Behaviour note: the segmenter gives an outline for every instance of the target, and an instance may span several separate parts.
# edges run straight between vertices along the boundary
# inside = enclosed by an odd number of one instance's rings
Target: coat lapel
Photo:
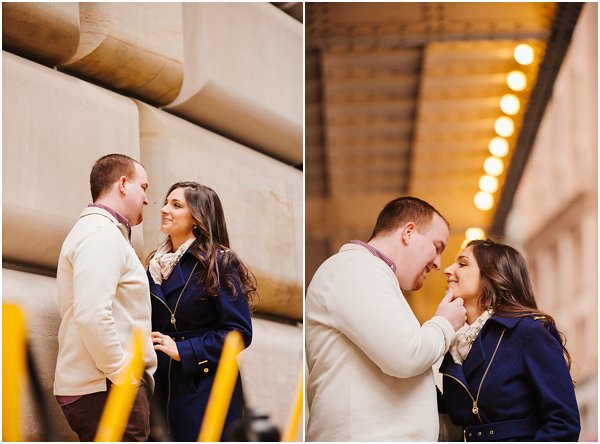
[[[463,367],[460,365],[455,363],[450,353],[447,353],[444,358],[439,370],[440,373],[444,374],[456,379],[462,383],[465,387],[469,387],[464,373]]]
[[[486,323],[475,340],[467,358],[463,363],[463,370],[466,378],[470,378],[470,375],[476,371],[480,365],[491,357],[499,340],[502,329],[492,328],[492,324],[498,324],[502,327],[509,329],[514,328],[522,318],[506,318],[495,315],[493,315]],[[487,352],[483,345],[483,337],[490,335],[490,339],[486,339],[486,343],[489,344]]]
[[[462,367],[464,372],[465,377],[467,378],[485,361],[486,357],[485,349],[483,348],[482,337],[481,331],[475,340],[472,345],[472,347],[466,359],[463,363]]]
[[[151,294],[156,296],[163,301],[166,302],[166,301],[161,285],[155,283],[150,274],[148,270],[147,274],[149,281],[149,286],[150,292]]]
[[[168,279],[163,281],[162,286],[162,291],[166,300],[171,293],[181,289],[184,286],[185,282],[181,265],[181,259],[176,265]]]

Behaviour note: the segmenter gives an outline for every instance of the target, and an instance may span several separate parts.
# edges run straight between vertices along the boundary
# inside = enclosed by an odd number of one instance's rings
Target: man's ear
[[[407,245],[410,243],[410,239],[415,230],[415,226],[414,222],[407,222],[401,229],[401,237],[403,244]]]
[[[121,193],[123,193],[125,189],[125,184],[127,183],[127,179],[126,176],[121,176],[118,181],[118,191]]]

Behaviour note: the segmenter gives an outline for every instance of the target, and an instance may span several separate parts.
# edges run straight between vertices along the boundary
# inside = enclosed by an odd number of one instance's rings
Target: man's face
[[[145,193],[148,187],[148,178],[145,169],[139,164],[135,162],[135,174],[133,178],[128,178],[126,185],[127,215],[125,215],[132,226],[140,224],[143,219],[143,206],[149,203]]]
[[[433,269],[439,269],[441,265],[441,255],[447,245],[449,233],[448,227],[445,222],[438,214],[434,214],[433,218],[429,226],[420,227],[420,232],[417,226],[411,234],[408,253],[410,257],[409,265],[407,270],[397,270],[402,273],[403,281],[399,279],[402,289],[407,290],[417,290],[421,288],[428,273]]]

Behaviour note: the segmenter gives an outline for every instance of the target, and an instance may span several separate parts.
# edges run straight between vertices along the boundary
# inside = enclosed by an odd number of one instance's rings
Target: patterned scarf
[[[453,344],[451,345],[450,350],[451,355],[455,363],[461,365],[468,355],[471,349],[472,345],[486,321],[492,316],[494,312],[492,309],[488,309],[481,314],[471,325],[467,324],[467,323],[456,332],[456,338]]]
[[[181,257],[196,239],[195,237],[191,237],[179,247],[176,252],[171,252],[172,246],[170,239],[161,245],[149,263],[149,271],[153,280],[157,285],[161,285],[163,280],[167,280]]]

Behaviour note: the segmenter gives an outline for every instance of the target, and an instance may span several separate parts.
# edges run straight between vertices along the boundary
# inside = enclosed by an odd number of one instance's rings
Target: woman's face
[[[172,237],[187,239],[193,235],[193,227],[195,224],[191,211],[186,201],[184,194],[184,188],[176,188],[167,196],[166,203],[161,210],[161,231],[166,234]]]
[[[448,280],[448,288],[453,290],[454,296],[463,298],[465,300],[473,299],[477,300],[481,294],[481,289],[480,270],[472,251],[472,247],[467,247],[458,257],[455,262],[444,270]]]

